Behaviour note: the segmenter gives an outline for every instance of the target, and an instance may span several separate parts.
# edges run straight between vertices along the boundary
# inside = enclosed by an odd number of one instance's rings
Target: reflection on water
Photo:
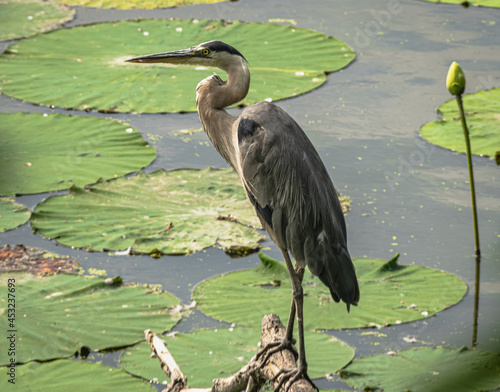
[[[480,266],[481,258],[480,254],[477,253],[475,263],[476,263],[475,276],[475,282],[474,305],[473,329],[472,338],[472,347],[475,348],[477,347],[478,324],[479,310],[480,286]]]

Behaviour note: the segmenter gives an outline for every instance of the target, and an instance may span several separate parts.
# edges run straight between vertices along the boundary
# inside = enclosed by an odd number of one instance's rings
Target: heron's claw
[[[316,391],[320,391],[318,389],[309,377],[307,373],[307,366],[303,366],[299,363],[299,367],[292,370],[288,370],[282,369],[272,378],[271,382],[276,381],[281,375],[278,385],[274,388],[274,392],[279,392],[282,387],[284,391],[288,391],[293,384],[297,381],[302,378],[306,379],[315,389]]]
[[[291,351],[297,361],[298,357],[298,351],[289,339],[285,338],[283,340],[269,343],[262,348],[257,352],[256,357],[258,359],[265,353],[264,359],[261,361],[260,368],[262,368],[267,362],[271,356],[277,353],[286,349],[287,350]]]

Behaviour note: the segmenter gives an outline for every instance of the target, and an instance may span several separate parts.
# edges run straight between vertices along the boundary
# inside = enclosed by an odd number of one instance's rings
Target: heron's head
[[[243,55],[237,50],[231,46],[221,41],[209,41],[186,49],[141,56],[126,60],[127,62],[140,63],[161,63],[184,64],[212,67],[217,67],[225,70],[235,65],[244,64],[246,65],[246,61]]]

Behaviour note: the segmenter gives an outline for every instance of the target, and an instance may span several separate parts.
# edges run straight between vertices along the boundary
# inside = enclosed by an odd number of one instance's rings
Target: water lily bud
[[[453,95],[459,95],[463,93],[465,89],[465,85],[466,83],[464,74],[461,68],[457,62],[453,62],[450,67],[448,72],[446,81],[446,85],[449,91]]]

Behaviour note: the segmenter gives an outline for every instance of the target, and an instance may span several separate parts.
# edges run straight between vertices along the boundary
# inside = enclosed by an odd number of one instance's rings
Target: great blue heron
[[[281,108],[269,102],[260,102],[247,107],[236,118],[223,109],[240,101],[248,94],[250,75],[247,61],[238,50],[221,41],[209,41],[187,49],[136,57],[126,61],[137,63],[167,63],[217,67],[227,72],[227,82],[214,74],[201,81],[196,88],[196,98],[198,113],[204,128],[214,146],[222,156],[237,172],[247,195],[265,229],[282,252],[292,282],[293,298],[284,340],[265,347],[260,352],[266,352],[263,363],[274,353],[286,348],[292,349],[294,320],[297,315],[299,344],[298,367],[281,375],[276,391],[286,382],[285,389],[302,376],[308,378],[304,343],[302,282],[305,266],[329,288],[331,295],[336,302],[343,300],[347,305],[347,310],[359,301],[359,289],[354,267],[347,248],[346,225],[336,191],[326,169],[313,145],[299,125]],[[295,268],[289,256],[288,250],[295,259]]]

